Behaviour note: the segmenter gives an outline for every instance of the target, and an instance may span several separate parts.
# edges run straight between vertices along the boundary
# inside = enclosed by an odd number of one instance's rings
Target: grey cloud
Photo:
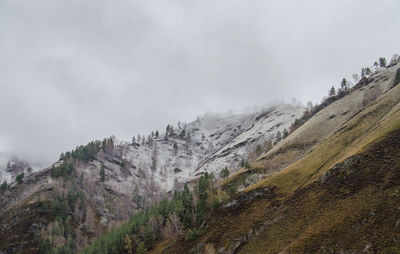
[[[294,97],[304,102],[310,100],[317,102],[326,94],[330,86],[338,84],[342,77],[349,77],[381,56],[389,57],[399,49],[400,3],[395,0],[292,1],[286,0],[272,1],[206,0],[200,1],[156,0],[152,1],[120,0],[113,1],[97,0],[78,1],[24,0],[1,0],[0,8],[0,154],[13,154],[48,163],[57,159],[58,154],[79,144],[114,134],[118,137],[128,139],[135,134],[163,128],[168,123],[193,120],[198,115],[208,111],[216,112],[239,109]]]

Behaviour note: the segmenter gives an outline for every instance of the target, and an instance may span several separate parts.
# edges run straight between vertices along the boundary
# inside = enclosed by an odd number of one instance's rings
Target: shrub
[[[0,187],[0,193],[4,192],[8,187],[8,185],[6,181],[3,181],[3,182]]]
[[[232,196],[236,194],[237,192],[237,185],[233,183],[233,184],[230,185],[228,190],[230,195]]]
[[[285,128],[283,131],[283,139],[285,139],[289,134],[288,130]]]
[[[225,178],[229,176],[229,171],[227,167],[225,167],[225,168],[221,170],[220,175],[221,178]]]
[[[200,232],[195,228],[193,229],[189,229],[186,234],[185,237],[185,241],[192,241],[196,239],[200,234]]]
[[[24,173],[19,174],[16,178],[17,179],[15,179],[18,184],[22,184],[23,183]]]

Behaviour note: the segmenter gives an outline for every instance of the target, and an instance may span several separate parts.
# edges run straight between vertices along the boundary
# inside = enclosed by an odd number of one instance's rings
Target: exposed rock
[[[352,165],[356,165],[362,158],[361,154],[347,158],[344,162],[337,164],[329,170],[320,178],[320,183],[324,183],[331,180],[332,178],[332,181],[335,181],[335,178],[342,177],[344,177],[351,172],[350,170],[350,166]]]

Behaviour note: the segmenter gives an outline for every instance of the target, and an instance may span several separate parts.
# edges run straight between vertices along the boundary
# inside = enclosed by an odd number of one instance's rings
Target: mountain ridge
[[[13,213],[21,214],[10,220],[15,222],[6,225],[2,230],[18,232],[19,218],[27,218],[22,212],[29,208],[35,214],[44,214],[39,208],[31,205],[39,203],[49,207],[55,206],[54,200],[61,200],[69,195],[78,195],[79,210],[71,211],[73,217],[80,226],[74,229],[82,238],[75,244],[80,249],[87,245],[90,241],[124,222],[134,213],[170,194],[166,193],[174,189],[181,189],[184,183],[191,181],[197,177],[189,175],[198,168],[218,176],[222,168],[221,163],[211,167],[209,160],[207,166],[197,167],[202,161],[234,141],[248,131],[254,130],[254,126],[265,129],[261,134],[253,131],[245,137],[255,140],[239,147],[241,151],[231,147],[230,153],[238,159],[223,166],[233,171],[240,166],[240,160],[247,158],[248,153],[265,140],[274,139],[277,132],[289,127],[295,117],[299,116],[304,109],[300,106],[279,105],[257,112],[235,115],[212,117],[201,117],[181,128],[169,125],[169,134],[162,133],[157,137],[149,136],[145,141],[144,137],[128,142],[119,143],[113,138],[92,142],[73,151],[62,154],[59,161],[48,168],[23,177],[23,184],[13,183],[4,193],[0,199],[0,217],[2,221]],[[19,221],[29,227],[20,233],[29,244],[11,242],[1,244],[2,248],[18,250],[19,246],[33,246],[32,225],[44,225],[45,236],[63,225],[53,223],[54,217],[47,216]],[[266,112],[278,112],[282,115],[264,115],[264,119],[256,118]],[[100,172],[104,167],[104,179],[102,182]],[[136,195],[141,197],[140,204],[135,199]],[[69,172],[69,163],[74,166]]]

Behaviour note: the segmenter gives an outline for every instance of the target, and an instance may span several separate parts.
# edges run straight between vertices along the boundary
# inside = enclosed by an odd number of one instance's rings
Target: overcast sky
[[[331,86],[339,84],[341,77],[351,78],[352,73],[360,72],[361,67],[371,65],[380,55],[389,58],[400,50],[400,0],[335,0],[274,1],[260,0],[83,0],[0,0],[0,153],[15,154],[36,161],[51,162],[56,160],[61,152],[86,142],[115,134],[118,138],[129,139],[138,132],[143,134],[155,129],[164,130],[167,123],[175,123],[180,120],[189,122],[205,112],[239,111],[244,108],[294,97],[301,101],[319,102]]]

